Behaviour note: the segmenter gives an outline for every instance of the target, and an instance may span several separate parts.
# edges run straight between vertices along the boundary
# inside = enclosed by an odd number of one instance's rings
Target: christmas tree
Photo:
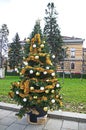
[[[59,92],[61,88],[61,86],[58,80],[57,75],[56,69],[53,65],[53,60],[55,57],[55,55],[50,55],[48,45],[45,41],[41,41],[40,36],[40,34],[36,34],[31,40],[27,40],[30,48],[28,48],[30,52],[29,53],[27,57],[25,57],[23,62],[24,64],[20,72],[20,81],[12,83],[10,95],[18,104],[22,106],[20,110],[19,111],[18,116],[21,117],[23,116],[34,108],[38,107],[37,106],[41,108],[45,111],[47,112],[49,110],[57,110],[61,105],[62,107],[62,98]]]

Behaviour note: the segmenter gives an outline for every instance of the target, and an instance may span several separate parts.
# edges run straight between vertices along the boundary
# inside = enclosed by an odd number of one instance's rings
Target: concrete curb
[[[73,112],[69,112],[57,111],[52,111],[54,112],[50,112],[49,111],[48,116],[52,118],[56,118],[64,120],[67,120],[81,122],[85,122],[86,124],[86,114],[77,113]]]
[[[48,117],[53,118],[55,118],[65,120],[69,120],[74,121],[81,122],[85,123],[84,122],[86,123],[86,114],[77,113],[73,112],[69,112],[59,111],[52,111],[54,112],[49,111],[48,113]],[[0,103],[0,109],[8,110],[18,112],[21,106],[15,105],[17,104],[12,104],[1,102]]]

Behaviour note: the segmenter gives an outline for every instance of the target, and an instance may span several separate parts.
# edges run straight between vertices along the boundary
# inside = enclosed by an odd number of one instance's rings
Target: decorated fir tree
[[[24,64],[20,72],[20,81],[12,83],[10,95],[18,104],[22,106],[18,114],[18,116],[22,117],[23,116],[27,113],[33,111],[33,110],[37,112],[39,110],[36,108],[41,108],[46,112],[49,110],[57,110],[61,105],[62,107],[62,98],[59,92],[61,88],[59,81],[58,81],[56,69],[53,65],[53,58],[55,58],[55,55],[50,55],[49,51],[48,44],[43,41],[41,41],[40,36],[41,35],[37,34],[26,44],[30,44],[30,49],[29,47],[30,52],[27,57],[25,57],[23,62]]]

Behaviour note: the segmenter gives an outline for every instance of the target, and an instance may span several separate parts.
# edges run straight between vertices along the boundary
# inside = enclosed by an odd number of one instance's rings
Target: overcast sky
[[[78,37],[84,39],[86,39],[86,0],[0,0],[0,28],[2,24],[7,24],[8,28],[10,32],[9,36],[9,40],[13,40],[11,39],[15,36],[16,32],[18,32],[21,40],[25,38],[26,37],[28,37],[30,33],[31,33],[33,28],[35,24],[35,21],[39,18],[41,21],[41,25],[42,29],[44,26],[44,22],[45,10],[49,2],[54,2],[58,15],[57,22],[59,25],[61,33],[61,35],[67,36],[71,36]]]

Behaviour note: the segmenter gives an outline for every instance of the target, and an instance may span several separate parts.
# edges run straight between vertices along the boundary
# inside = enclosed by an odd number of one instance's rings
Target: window
[[[70,54],[71,58],[75,58],[75,48],[71,48],[70,50]]]
[[[64,69],[64,63],[62,61],[61,65],[61,69]]]
[[[71,69],[74,69],[75,67],[75,65],[72,61],[71,65]]]

